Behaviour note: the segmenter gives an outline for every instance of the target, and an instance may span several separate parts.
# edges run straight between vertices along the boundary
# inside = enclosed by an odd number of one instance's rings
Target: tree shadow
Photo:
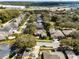
[[[10,51],[9,58],[11,58],[16,55],[16,54],[18,50],[17,51],[17,46],[18,45],[14,44],[10,47]]]
[[[11,58],[15,56],[16,56],[15,59],[22,59],[22,57],[25,51],[28,52],[30,51],[30,49],[25,47],[20,48],[15,44],[14,44],[10,47],[10,51],[9,58]]]
[[[24,47],[20,49],[17,53],[16,59],[22,59],[22,57],[26,49],[25,47]]]

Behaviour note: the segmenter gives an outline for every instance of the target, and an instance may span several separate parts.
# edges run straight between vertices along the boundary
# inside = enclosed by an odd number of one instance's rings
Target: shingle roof
[[[53,55],[45,52],[44,54],[43,52],[44,59],[59,59],[61,58],[57,55]]]
[[[34,34],[38,36],[42,35],[40,36],[45,37],[47,36],[47,35],[45,30],[37,30]]]
[[[43,28],[43,24],[41,23],[36,23],[36,27],[39,28]]]
[[[37,21],[38,22],[43,22],[42,18],[38,18]]]
[[[64,37],[64,34],[59,30],[51,29],[49,30],[51,37]]]
[[[73,32],[77,30],[74,29],[70,29],[72,30],[63,30],[63,33],[66,35],[68,35]]]

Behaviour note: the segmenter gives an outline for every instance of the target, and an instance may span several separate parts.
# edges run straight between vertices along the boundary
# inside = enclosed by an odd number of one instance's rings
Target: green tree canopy
[[[79,39],[79,31],[76,31],[69,34],[73,37],[71,38],[78,39]]]
[[[34,33],[36,30],[36,26],[32,23],[28,23],[27,25],[26,32],[29,34],[34,34]]]
[[[18,47],[23,48],[23,47],[30,48],[31,48],[36,45],[36,38],[32,35],[26,34],[28,35],[21,35],[17,38],[15,43]]]
[[[0,11],[0,19],[2,22],[3,23],[4,23],[12,19],[12,18],[19,17],[17,16],[21,13],[20,12],[19,10],[10,10],[4,9]]]
[[[68,38],[66,39],[60,40],[61,45],[65,45],[73,47],[73,50],[75,50],[79,52],[79,40],[78,39],[74,39]]]

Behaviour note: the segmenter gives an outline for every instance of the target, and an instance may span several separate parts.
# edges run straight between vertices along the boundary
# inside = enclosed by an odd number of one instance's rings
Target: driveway
[[[52,46],[52,43],[42,42],[37,42],[37,46]]]
[[[33,52],[33,53],[36,59],[38,57],[40,46],[35,46],[35,48]]]

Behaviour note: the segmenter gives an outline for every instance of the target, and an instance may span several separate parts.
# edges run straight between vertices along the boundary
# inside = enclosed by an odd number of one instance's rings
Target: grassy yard
[[[11,44],[15,42],[15,40],[2,40],[1,42],[0,40],[0,44],[4,44],[3,43],[7,44]]]
[[[37,42],[51,42],[51,40],[37,40]]]
[[[55,50],[51,47],[41,46],[40,49],[40,51],[53,51]]]

